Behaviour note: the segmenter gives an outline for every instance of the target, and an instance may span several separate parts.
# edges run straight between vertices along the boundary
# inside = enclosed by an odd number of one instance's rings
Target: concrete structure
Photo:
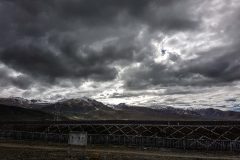
[[[87,134],[87,132],[70,132],[69,135],[68,144],[75,145],[86,146],[87,144],[87,137],[88,139]]]

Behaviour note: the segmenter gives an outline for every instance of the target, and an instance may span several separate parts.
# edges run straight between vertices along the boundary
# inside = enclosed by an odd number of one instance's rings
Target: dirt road
[[[157,151],[141,150],[124,148],[114,147],[109,147],[105,148],[101,147],[90,147],[84,148],[73,146],[54,144],[50,144],[23,142],[16,142],[10,141],[12,142],[0,142],[0,158],[4,160],[36,160],[65,160],[69,159],[74,160],[84,159],[95,160],[152,160],[197,160],[240,160],[240,154],[234,153],[235,154],[229,153],[224,153],[220,152],[216,153],[211,152],[211,153],[196,152],[192,151],[187,152],[183,151],[173,151],[155,150]]]

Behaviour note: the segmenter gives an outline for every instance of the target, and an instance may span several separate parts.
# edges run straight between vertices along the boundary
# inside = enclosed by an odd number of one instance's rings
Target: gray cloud
[[[23,75],[11,76],[8,71],[9,71],[8,69],[4,68],[0,68],[0,87],[3,88],[14,86],[16,86],[21,89],[26,89],[31,86],[33,82],[31,81],[33,80],[28,77],[29,76]]]
[[[69,26],[70,20],[73,24],[78,23],[92,27],[101,26],[112,25],[114,24],[119,25],[130,24],[128,23],[138,22],[142,24],[145,24],[152,28],[159,28],[167,30],[171,30],[188,29],[195,28],[198,24],[197,19],[192,17],[188,11],[191,6],[191,1],[183,1],[171,0],[167,1],[161,0],[155,1],[157,0],[134,0],[130,1],[126,0],[119,1],[115,0],[100,0],[97,2],[93,0],[83,0],[79,1],[73,0],[65,1],[67,0],[55,0],[51,1],[43,0],[45,1],[34,2],[29,0],[17,1],[13,0],[7,2],[10,6],[13,5],[27,15],[27,17],[16,16],[17,19],[21,20],[27,20],[28,23],[24,25],[30,26],[34,29],[40,29],[35,24],[40,20],[46,22],[42,25],[50,27],[55,26],[58,24],[50,23],[50,20],[58,21],[57,22],[64,26]],[[29,27],[25,29],[29,32]],[[63,25],[64,22],[68,24]],[[63,28],[61,26],[57,28]],[[52,24],[49,26],[48,24]]]
[[[17,71],[28,75],[39,81],[51,83],[56,83],[56,79],[90,79],[98,81],[114,80],[118,74],[114,65],[125,65],[135,61],[140,61],[147,58],[149,55],[143,48],[149,44],[136,44],[135,39],[143,25],[154,32],[161,31],[171,32],[197,29],[199,22],[199,18],[191,16],[188,9],[193,4],[188,1],[178,1],[174,0],[166,1],[144,0],[122,1],[102,0],[98,1],[88,0],[69,0],[37,1],[25,0],[21,1],[12,0],[8,1],[2,1],[0,6],[1,31],[2,40],[0,42],[1,51],[0,56],[0,61],[9,67]],[[117,41],[107,44],[100,44],[100,49],[94,49],[95,43],[104,43],[105,40],[114,37]]]
[[[234,46],[234,50],[230,48],[229,49],[229,50],[225,48],[222,48],[223,52],[221,54],[221,50],[219,53],[219,50],[212,49],[209,51],[212,55],[206,54],[190,62],[188,70],[193,73],[197,73],[202,75],[216,80],[220,82],[231,82],[236,80],[240,80],[240,72],[238,69],[240,66],[240,59],[239,50],[240,48]],[[210,56],[215,55],[212,57]]]
[[[154,61],[145,63],[138,67],[130,69],[126,73],[123,77],[126,81],[126,87],[130,89],[140,89],[145,88],[149,86],[159,85],[166,86],[206,86],[225,85],[225,84],[240,80],[240,72],[238,68],[240,67],[240,56],[238,52],[239,51],[238,47],[234,47],[234,49],[218,48],[214,48],[210,50],[208,54],[201,54],[197,58],[190,60],[182,60],[178,61],[174,66],[168,66],[167,64],[163,64],[155,63]]]
[[[108,65],[102,65],[101,63],[97,63],[93,64],[89,61],[89,63],[84,62],[84,59],[79,58],[75,57],[64,57],[64,55],[56,55],[49,50],[43,47],[30,44],[30,45],[19,46],[15,46],[10,48],[8,48],[1,53],[0,57],[3,63],[8,64],[11,68],[35,77],[44,78],[50,81],[54,81],[56,77],[57,78],[74,78],[78,77],[93,78],[97,80],[109,80],[114,78],[116,73],[115,69],[107,66]],[[81,62],[82,59],[82,64]]]
[[[238,100],[235,98],[230,98],[225,100],[227,102],[236,102]]]
[[[222,87],[225,92],[230,85],[237,85],[240,78],[240,57],[238,52],[240,48],[239,30],[240,24],[238,20],[240,13],[235,1],[227,2],[218,1],[184,0],[74,0],[43,0],[39,1],[25,0],[1,0],[0,5],[0,63],[6,67],[0,68],[0,85],[6,95],[8,89],[12,89],[11,94],[15,91],[14,87],[23,90],[20,94],[27,97],[42,95],[52,100],[67,96],[90,96],[97,97],[98,94],[113,99],[135,99],[136,103],[141,102],[143,97],[148,100],[153,100],[162,97],[171,100],[179,104],[183,101],[187,104],[205,101],[196,99],[190,95],[198,94],[215,95],[209,90],[201,90],[200,88]],[[165,39],[166,56],[161,55],[161,43]],[[181,95],[193,98],[193,100],[181,99]]]
[[[240,42],[239,35],[240,35],[238,31],[240,26],[240,22],[236,21],[240,14],[239,10],[236,10],[227,16],[223,19],[219,23],[214,29],[218,32],[224,33],[221,37],[226,44],[209,48],[207,50],[199,52],[199,51],[192,50],[192,54],[197,55],[193,58],[189,59],[182,59],[179,55],[169,52],[169,56],[168,61],[176,62],[172,66],[168,63],[158,63],[153,60],[151,61],[144,62],[138,67],[132,68],[125,72],[122,78],[126,80],[125,88],[130,89],[144,89],[158,85],[163,86],[203,86],[207,87],[216,86],[224,86],[233,82],[240,80],[240,61],[239,46]]]

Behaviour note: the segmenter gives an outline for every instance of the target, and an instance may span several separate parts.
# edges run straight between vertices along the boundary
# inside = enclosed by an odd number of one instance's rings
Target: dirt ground
[[[0,159],[3,160],[240,160],[240,153],[226,152],[205,152],[193,151],[171,150],[162,149],[154,150],[142,149],[126,148],[111,146],[106,147],[96,146],[89,146],[85,148],[80,147],[76,146],[72,146],[61,144],[46,143],[36,142],[16,141],[12,141],[0,140]]]

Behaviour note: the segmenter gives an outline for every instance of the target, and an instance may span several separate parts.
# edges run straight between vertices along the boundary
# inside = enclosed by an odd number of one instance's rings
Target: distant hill
[[[200,120],[201,118],[201,116],[197,114],[196,115],[194,111],[193,113],[180,109],[171,108],[167,107],[163,109],[155,109],[147,107],[131,106],[129,106],[125,104],[118,104],[120,105],[115,105],[114,107],[118,115],[117,116],[121,119],[130,119],[149,120]]]
[[[111,105],[106,105],[91,98],[83,97],[84,98],[70,99],[66,99],[59,101],[55,103],[48,103],[40,101],[32,100],[27,100],[19,98],[0,99],[0,105],[4,107],[0,107],[0,120],[11,120],[14,118],[17,120],[53,120],[53,113],[59,113],[63,117],[73,120],[114,120],[240,120],[240,112],[232,111],[224,111],[216,109],[211,108],[203,109],[184,109],[176,108],[169,106],[162,106],[162,105],[150,107],[130,106],[125,104]]]
[[[222,120],[220,119],[227,120],[240,120],[240,112],[232,111],[223,111],[216,109],[211,108],[208,108],[204,109],[199,109],[194,111],[198,113],[203,117],[204,117],[208,119],[218,119]]]
[[[108,113],[110,113],[115,110],[111,108],[104,104],[93,99],[87,98],[88,97],[84,97],[82,98],[74,99],[70,99],[59,101],[56,103],[47,105],[41,108],[40,110],[50,113],[58,112],[62,115],[74,120],[75,119],[105,119],[108,115]]]
[[[0,104],[6,105],[9,106],[13,106],[25,108],[34,108],[32,109],[40,108],[45,107],[43,106],[48,105],[51,103],[41,101],[39,100],[34,100],[36,99],[29,100],[19,97],[12,97],[8,98],[0,98]]]
[[[75,120],[87,119],[89,120],[96,119],[109,120],[107,119],[134,120],[240,120],[240,112],[228,111],[223,111],[216,109],[211,108],[203,109],[198,109],[194,110],[194,109],[189,110],[185,109],[175,108],[168,106],[153,107],[153,108],[149,107],[131,106],[124,104],[114,105],[110,107],[109,106],[97,101],[96,100],[84,97],[84,98],[64,100],[58,102],[54,104],[51,104],[45,107],[41,108],[42,111],[53,113],[57,111],[62,115],[66,116],[70,119]]]
[[[127,116],[132,118],[133,119],[137,119],[158,120],[240,120],[240,112],[230,111],[224,111],[217,109],[210,108],[202,109],[184,109],[176,108],[168,106],[153,107],[153,108],[149,107],[145,107],[131,106],[124,104],[121,104],[113,106],[115,110],[119,111],[122,115],[123,117]]]
[[[37,110],[27,109],[19,107],[13,106],[11,106],[0,104],[0,121],[38,121],[49,120],[53,120],[53,118],[54,118],[52,114]]]

